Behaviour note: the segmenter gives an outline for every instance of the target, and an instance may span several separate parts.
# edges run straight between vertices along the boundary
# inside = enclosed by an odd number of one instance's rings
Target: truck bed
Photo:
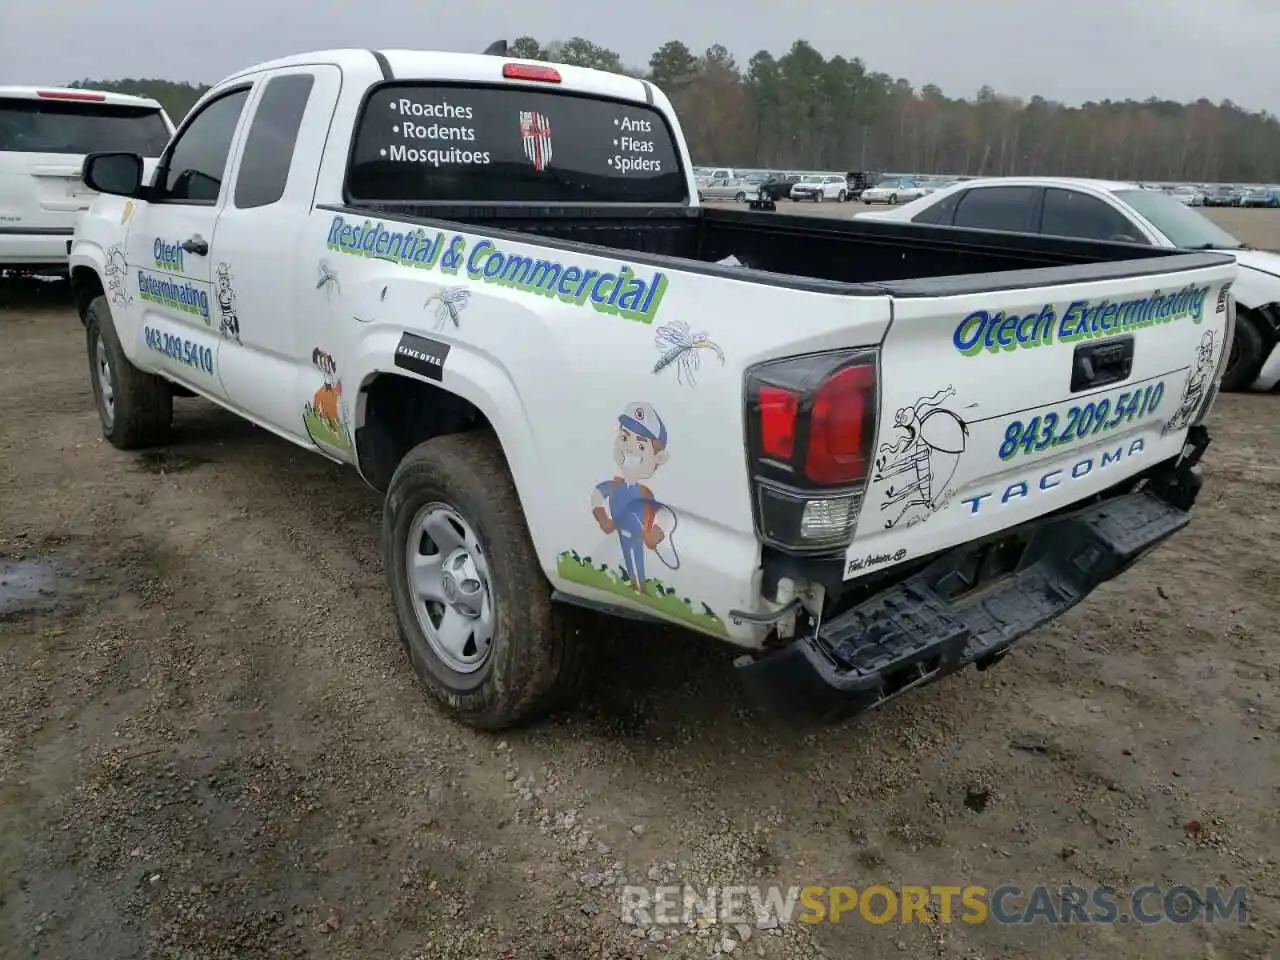
[[[793,287],[851,293],[849,286],[875,285],[874,292],[903,296],[990,291],[993,281],[987,274],[1082,265],[1080,280],[1174,270],[1204,256],[1141,245],[854,219],[831,219],[708,207],[661,207],[639,208],[508,205],[410,204],[396,203],[335,208],[349,215],[425,223],[466,223],[489,233],[533,234],[554,246],[572,248],[580,244],[624,250],[659,259],[672,258],[703,263],[705,271],[740,277],[741,268],[717,266],[717,262],[732,255],[746,267],[775,275],[753,279]],[[1061,283],[1075,278],[1058,275]]]

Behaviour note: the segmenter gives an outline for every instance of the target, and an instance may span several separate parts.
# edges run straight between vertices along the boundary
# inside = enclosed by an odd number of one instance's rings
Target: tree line
[[[1002,95],[985,85],[971,98],[953,98],[931,83],[915,88],[909,80],[870,70],[860,58],[825,57],[805,40],[798,40],[780,57],[761,49],[743,66],[720,44],[697,53],[679,40],[668,41],[652,53],[646,68],[627,65],[616,51],[579,37],[544,44],[531,37],[519,37],[507,45],[511,56],[593,67],[648,78],[668,94],[676,108],[696,163],[773,169],[854,170],[981,175],[1063,175],[1142,180],[1263,183],[1280,181],[1280,120],[1265,111],[1251,112],[1229,101],[1102,100],[1071,107],[1036,95],[1028,99]],[[130,79],[115,81],[82,81],[76,85],[154,96],[175,119],[184,115],[207,86],[180,82]]]

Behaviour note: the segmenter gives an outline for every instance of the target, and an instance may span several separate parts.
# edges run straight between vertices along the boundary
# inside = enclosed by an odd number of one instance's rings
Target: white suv
[[[90,90],[0,86],[0,270],[20,270],[51,273],[65,271],[74,227],[81,214],[88,209],[93,194],[80,179],[84,155],[99,151],[129,151],[151,159],[148,165],[151,169],[175,129],[159,103],[151,99]]]

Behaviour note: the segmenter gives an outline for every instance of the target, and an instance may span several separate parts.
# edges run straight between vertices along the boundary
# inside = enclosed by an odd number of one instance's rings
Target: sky
[[[779,56],[797,38],[807,39],[826,56],[861,57],[869,68],[907,79],[917,88],[935,82],[947,95],[972,97],[984,83],[1013,96],[1039,95],[1071,104],[1108,98],[1230,99],[1248,109],[1279,113],[1280,0],[776,0],[692,3],[687,0],[641,0],[613,5],[575,0],[469,0],[445,4],[437,0],[218,0],[205,4],[150,0],[0,0],[0,84],[51,84],[86,78],[157,77],[210,83],[244,67],[287,54],[342,46],[480,51],[495,39],[532,35],[542,41],[580,36],[618,51],[629,65],[644,66],[653,49],[670,39],[681,39],[697,52],[720,42],[742,63],[763,47]]]

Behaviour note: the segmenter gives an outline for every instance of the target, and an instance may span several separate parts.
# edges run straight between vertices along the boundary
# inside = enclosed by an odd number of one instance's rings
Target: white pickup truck
[[[1190,520],[1208,414],[1234,325],[1231,256],[924,226],[823,220],[700,208],[688,151],[668,98],[644,79],[476,54],[345,50],[306,54],[253,67],[214,86],[184,120],[147,183],[140,157],[113,152],[85,159],[84,181],[102,194],[78,226],[71,258],[73,288],[86,328],[92,382],[105,438],[125,450],[166,441],[176,397],[202,396],[304,448],[353,467],[384,496],[385,568],[399,626],[414,667],[430,691],[462,721],[488,729],[520,722],[562,700],[577,678],[581,642],[565,603],[687,627],[739,647],[738,673],[763,702],[825,718],[865,709],[968,664],[991,665],[1022,635],[1062,613]]]

